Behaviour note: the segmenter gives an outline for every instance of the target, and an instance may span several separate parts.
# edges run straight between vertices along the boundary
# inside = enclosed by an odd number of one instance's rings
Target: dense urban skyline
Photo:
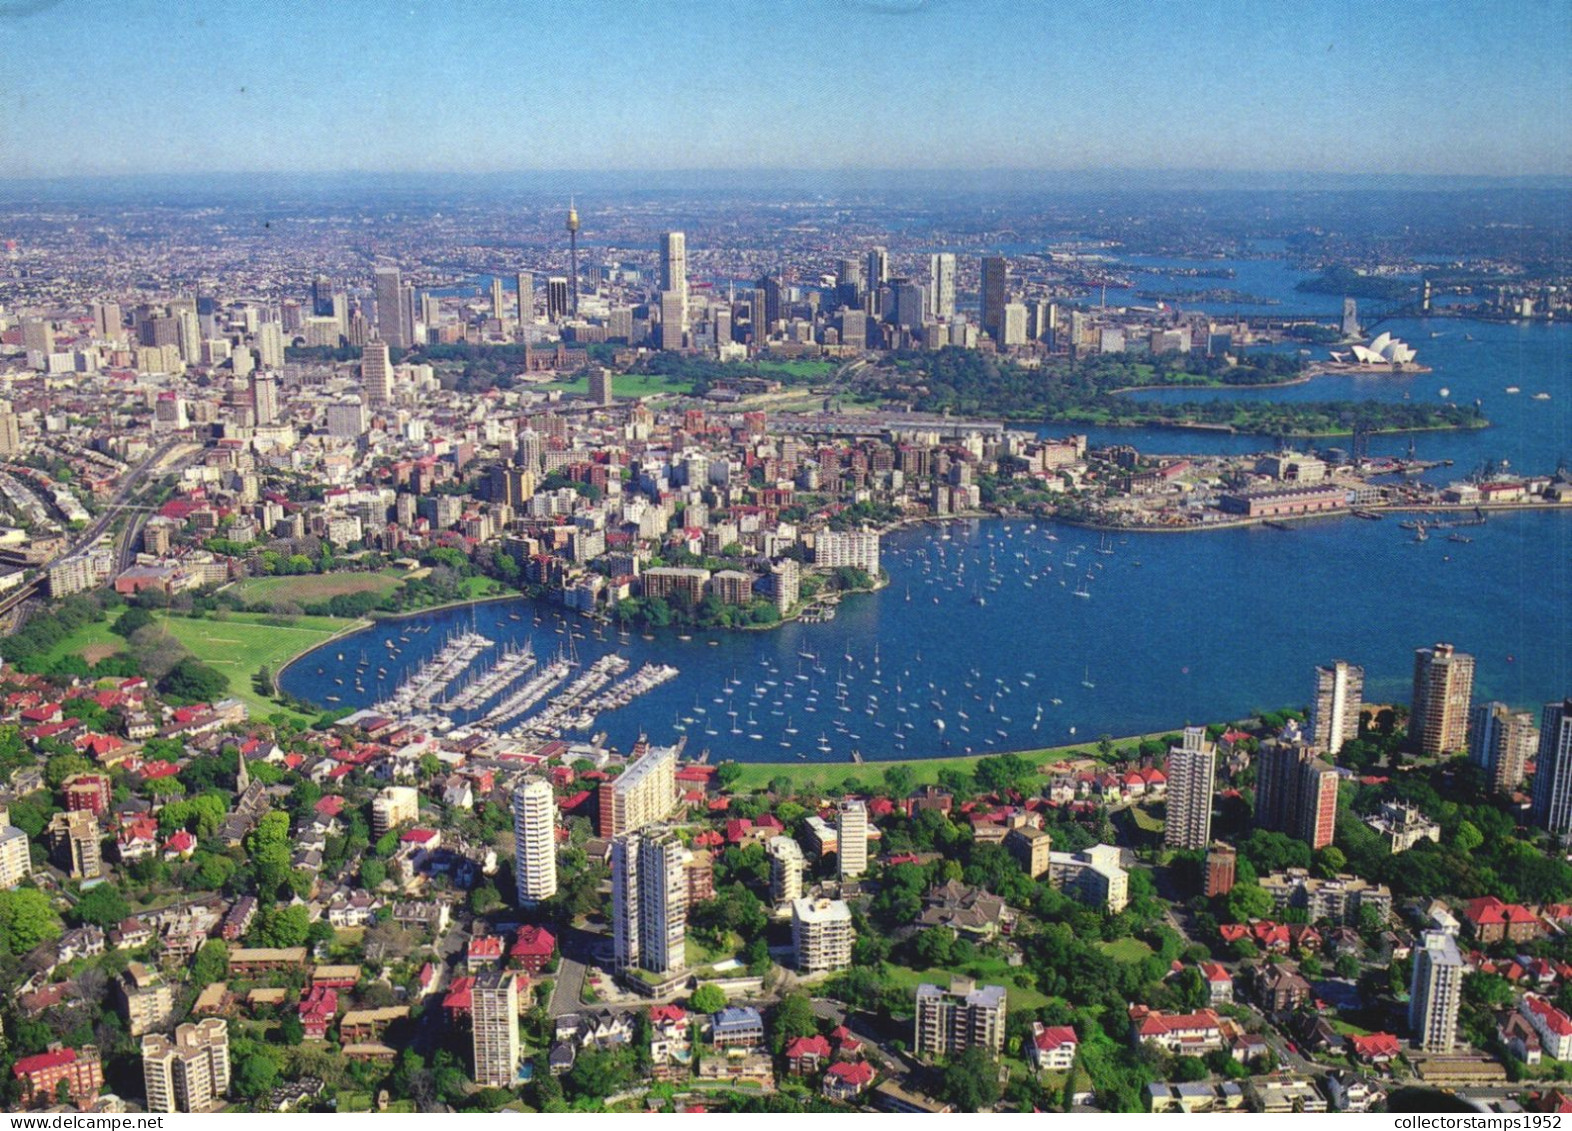
[[[1258,12],[1211,3],[1179,19],[1127,14],[1094,2],[1044,11],[1019,5],[829,1],[743,8],[578,6],[572,14],[475,2],[458,8],[414,6],[394,17],[362,4],[209,10],[174,15],[145,2],[103,11],[67,3],[0,8],[0,44],[12,58],[90,60],[106,83],[61,82],[54,66],[19,69],[7,78],[7,111],[0,123],[0,178],[211,171],[485,171],[560,169],[1193,169],[1492,175],[1566,175],[1569,78],[1555,51],[1566,41],[1566,12],[1551,4],[1506,7],[1303,5]]]

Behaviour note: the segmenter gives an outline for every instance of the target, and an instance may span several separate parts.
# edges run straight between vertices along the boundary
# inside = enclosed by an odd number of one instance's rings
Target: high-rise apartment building
[[[516,788],[513,798],[516,885],[518,902],[521,907],[534,907],[557,892],[556,830],[556,804],[550,783],[544,779],[532,777],[526,779]]]
[[[377,267],[374,271],[374,283],[377,308],[377,328],[379,337],[392,348],[406,349],[413,344],[413,329],[406,305],[405,289],[399,269],[395,267]]]
[[[1572,840],[1572,698],[1547,704],[1542,711],[1533,785],[1533,818],[1536,824],[1564,842]]]
[[[419,812],[419,793],[416,788],[405,786],[389,786],[383,788],[372,800],[371,814],[373,836],[380,837],[399,825],[416,822]]]
[[[516,972],[489,968],[478,974],[472,988],[472,1042],[475,1082],[484,1087],[510,1088],[517,1084],[520,1053],[520,1042],[518,1026],[518,985]]]
[[[1409,1012],[1409,1023],[1415,1046],[1426,1053],[1448,1053],[1454,1049],[1462,985],[1465,967],[1454,936],[1446,931],[1433,930],[1424,932],[1421,945],[1414,953]]]
[[[10,456],[16,454],[21,448],[21,439],[20,422],[9,404],[0,404],[0,456]]]
[[[1237,873],[1237,852],[1232,846],[1217,841],[1207,850],[1204,868],[1203,893],[1208,899],[1224,895],[1231,891],[1235,885]]]
[[[1514,711],[1504,703],[1493,701],[1476,707],[1472,714],[1469,733],[1469,759],[1482,768],[1494,792],[1511,794],[1523,783],[1528,760],[1533,757],[1539,740],[1539,732],[1530,713]]]
[[[981,270],[979,310],[982,329],[998,342],[1002,337],[1004,318],[1004,308],[1008,300],[1007,262],[1002,256],[984,256],[981,261]]]
[[[838,876],[843,881],[859,878],[868,870],[868,812],[864,802],[857,799],[843,799],[837,805],[837,840]]]
[[[798,898],[792,902],[792,937],[796,967],[802,973],[817,973],[850,968],[855,934],[848,905],[840,900]]]
[[[929,1057],[954,1056],[974,1046],[981,1047],[996,1056],[1002,1051],[1006,1014],[1006,992],[1003,986],[978,986],[971,978],[953,977],[947,989],[925,983],[917,987],[914,1047],[918,1053]]]
[[[613,837],[611,848],[613,941],[615,968],[620,971],[634,969],[658,975],[679,973],[686,967],[685,949],[688,881],[686,863],[688,852],[672,830],[647,830]]]
[[[602,837],[612,837],[661,822],[673,811],[678,799],[676,776],[676,748],[672,746],[649,746],[640,751],[636,745],[633,759],[618,777],[602,783],[599,788],[599,832]]]
[[[956,259],[954,253],[935,253],[930,256],[929,283],[928,297],[931,316],[936,320],[949,321],[955,317],[955,289]]]
[[[56,864],[74,879],[91,879],[102,874],[101,833],[97,819],[91,811],[80,810],[55,814],[45,830]]]
[[[1337,774],[1333,767],[1316,757],[1314,748],[1308,745],[1275,740],[1263,744],[1258,752],[1255,821],[1258,827],[1283,833],[1305,841],[1315,851],[1333,842],[1337,796]]]
[[[31,874],[30,841],[25,831],[10,824],[8,807],[0,804],[0,890],[8,890],[15,887]]]
[[[797,841],[790,836],[780,835],[769,839],[765,845],[770,864],[770,892],[772,901],[777,905],[793,903],[803,896],[803,878],[806,868],[805,858]]]
[[[1311,737],[1314,747],[1334,757],[1344,743],[1357,738],[1361,711],[1364,674],[1364,668],[1339,660],[1331,664],[1316,667],[1316,684],[1311,716]]]
[[[128,1034],[135,1038],[156,1029],[162,1029],[174,1019],[175,997],[173,986],[165,980],[156,968],[134,961],[129,963],[113,984],[116,1000],[126,1021]]]
[[[1415,655],[1409,737],[1422,753],[1432,756],[1465,749],[1475,663],[1472,655],[1455,651],[1451,644],[1439,643],[1431,647],[1417,649]]]
[[[361,367],[361,381],[362,397],[368,407],[379,408],[391,404],[394,398],[393,373],[388,343],[378,338],[367,342],[363,348]]]
[[[172,1039],[161,1034],[149,1034],[143,1037],[141,1046],[147,1111],[161,1113],[199,1113],[221,1108],[228,1091],[230,1080],[230,1052],[227,1022],[220,1018],[207,1018],[197,1022],[178,1026]]]
[[[1196,851],[1205,849],[1210,842],[1212,800],[1215,776],[1215,748],[1206,739],[1204,727],[1186,727],[1181,746],[1171,748],[1167,765],[1168,788],[1164,838],[1167,847]]]

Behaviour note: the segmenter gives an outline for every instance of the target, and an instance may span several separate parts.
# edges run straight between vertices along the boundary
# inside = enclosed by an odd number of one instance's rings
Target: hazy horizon
[[[63,0],[0,3],[0,50],[31,65],[10,70],[0,88],[0,180],[228,173],[243,176],[617,175],[674,176],[678,170],[747,176],[783,169],[856,179],[895,169],[914,174],[1231,177],[1417,176],[1552,179],[1572,177],[1572,74],[1562,60],[1572,12],[1550,0],[1511,6],[1364,2],[1142,9],[1082,0],[1047,8],[1002,0],[826,0],[734,5],[715,0],[636,6],[593,0],[572,6],[480,0],[392,9],[358,2],[178,9],[138,0],[109,9]],[[95,83],[70,82],[68,67],[91,68]]]

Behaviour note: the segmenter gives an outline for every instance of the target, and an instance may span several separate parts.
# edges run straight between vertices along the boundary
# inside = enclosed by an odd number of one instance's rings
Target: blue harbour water
[[[871,760],[1023,749],[1221,720],[1309,700],[1314,665],[1342,657],[1366,666],[1368,701],[1407,701],[1414,647],[1445,640],[1479,657],[1474,695],[1528,707],[1572,693],[1572,514],[1529,511],[1491,516],[1486,525],[1416,543],[1392,515],[1379,523],[1339,517],[1277,529],[1109,535],[1054,524],[993,520],[907,528],[884,539],[887,589],[846,599],[834,621],[757,633],[627,634],[520,599],[383,622],[304,657],[286,670],[281,683],[291,694],[328,706],[369,707],[453,633],[473,625],[499,645],[475,661],[484,668],[506,644],[530,640],[543,661],[570,642],[584,663],[615,649],[633,663],[673,663],[681,675],[593,724],[624,750],[642,733],[659,742],[687,735],[690,752],[709,748],[712,760],[845,762],[854,750]],[[1444,483],[1492,459],[1523,472],[1549,472],[1572,451],[1571,329],[1438,318],[1382,325],[1415,346],[1431,373],[1398,378],[1323,377],[1285,389],[1136,394],[1153,398],[1248,397],[1283,401],[1337,399],[1479,400],[1494,426],[1472,433],[1417,433],[1412,438],[1421,458],[1454,460],[1428,477]],[[1263,438],[1168,430],[1100,429],[1092,442],[1129,442],[1149,452],[1246,452],[1267,447]],[[1373,439],[1375,454],[1407,451],[1405,436]],[[1242,274],[1231,285],[1260,295],[1272,281]],[[1298,296],[1288,289],[1282,299],[1307,298],[1313,311],[1327,313],[1326,296]]]

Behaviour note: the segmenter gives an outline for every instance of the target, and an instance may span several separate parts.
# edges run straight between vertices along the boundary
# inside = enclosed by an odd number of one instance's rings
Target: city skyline
[[[489,172],[554,170],[1035,170],[1158,169],[1560,177],[1572,172],[1563,114],[1572,84],[1554,49],[1565,40],[1567,13],[1548,3],[1520,9],[1295,5],[1261,17],[1248,10],[1208,4],[1180,20],[1132,19],[1104,4],[1080,4],[1045,14],[1019,5],[826,0],[744,10],[662,7],[631,14],[611,5],[583,6],[570,16],[479,2],[456,9],[415,7],[392,17],[363,5],[294,8],[282,21],[245,8],[174,17],[148,3],[104,13],[63,3],[0,9],[0,43],[12,57],[91,59],[116,80],[95,93],[54,81],[49,66],[11,75],[9,111],[0,127],[0,179],[189,172]]]

